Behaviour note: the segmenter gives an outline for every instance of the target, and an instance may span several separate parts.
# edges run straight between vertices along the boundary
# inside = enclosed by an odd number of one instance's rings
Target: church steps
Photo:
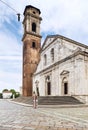
[[[72,105],[83,104],[83,103],[73,97],[69,96],[41,96],[39,97],[38,98],[38,104],[41,105]],[[33,104],[33,97],[20,97],[15,99],[12,101],[19,102],[27,104]]]

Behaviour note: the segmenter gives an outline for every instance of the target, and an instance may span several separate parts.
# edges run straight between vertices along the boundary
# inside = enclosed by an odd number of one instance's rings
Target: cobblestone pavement
[[[12,103],[13,102],[9,102],[6,100],[0,100],[0,130],[88,130],[88,109],[87,107],[81,108],[39,108],[35,109],[31,107],[28,107]]]

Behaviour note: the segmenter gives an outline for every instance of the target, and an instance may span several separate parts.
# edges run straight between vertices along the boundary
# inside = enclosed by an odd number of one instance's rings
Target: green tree
[[[12,89],[9,91],[13,93],[12,94],[11,98],[13,98],[13,94],[15,98],[16,94],[16,91],[13,89]]]
[[[21,94],[17,92],[15,96],[15,98],[19,97],[20,95]]]
[[[4,89],[2,92],[8,91],[8,89]]]
[[[2,98],[2,93],[0,93],[0,98]]]
[[[13,94],[15,98],[16,98],[20,96],[20,93],[17,92],[13,89],[12,89],[9,91],[13,93],[12,94],[11,98],[13,98]]]
[[[16,94],[16,91],[13,89],[12,89],[9,91],[13,93],[11,94]]]

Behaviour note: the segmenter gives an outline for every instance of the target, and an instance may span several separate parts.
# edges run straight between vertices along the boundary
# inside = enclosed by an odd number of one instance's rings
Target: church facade
[[[23,43],[23,84],[22,86],[23,96],[32,96],[33,92],[35,91],[37,95],[42,96],[74,96],[81,99],[82,100],[88,102],[88,46],[70,39],[60,35],[48,35],[45,40],[41,48],[41,44],[40,25],[42,19],[40,16],[41,13],[39,9],[30,5],[26,7],[24,11],[24,17],[23,24],[24,28]]]
[[[84,102],[88,100],[87,98],[88,96],[88,46],[85,45],[72,40],[63,36],[57,35],[49,35],[51,36],[47,36],[41,50],[41,55],[40,59],[41,59],[39,63],[36,71],[33,76],[33,90],[39,93],[40,96],[51,96],[49,95],[56,96],[65,96],[63,95],[73,96],[77,97],[79,100],[79,98],[84,101]]]

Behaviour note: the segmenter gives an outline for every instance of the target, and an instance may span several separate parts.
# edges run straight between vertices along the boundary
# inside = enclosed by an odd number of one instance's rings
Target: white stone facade
[[[2,93],[3,99],[10,99],[12,95],[12,92],[8,91],[6,91]]]
[[[59,95],[57,96],[68,95],[73,95],[77,97],[78,98],[82,98],[87,100],[88,92],[88,46],[82,44],[74,41],[65,37],[58,35],[54,35],[56,36],[47,36],[47,37],[42,47],[41,54],[41,59],[36,71],[33,77],[33,91],[36,91],[37,94],[37,87],[40,95],[41,96],[45,96],[50,95],[54,96]]]

